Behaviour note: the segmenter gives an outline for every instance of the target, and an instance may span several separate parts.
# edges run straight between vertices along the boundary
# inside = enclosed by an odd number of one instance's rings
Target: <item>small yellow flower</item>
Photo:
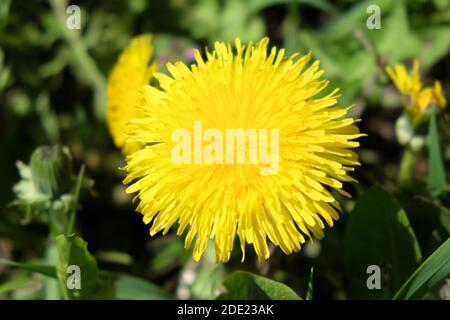
[[[440,82],[441,81],[436,80],[434,83],[434,87],[433,96],[436,102],[439,107],[443,108],[446,106],[447,102],[446,98],[442,90],[442,86]]]
[[[299,251],[306,237],[323,238],[325,223],[331,226],[339,217],[340,206],[331,191],[335,190],[350,197],[342,188],[345,181],[355,181],[348,174],[358,165],[357,154],[349,149],[360,146],[354,139],[362,136],[351,117],[345,117],[349,109],[337,106],[338,90],[319,96],[329,82],[320,78],[322,74],[318,60],[309,65],[311,55],[285,57],[284,49],[268,48],[269,39],[265,38],[258,43],[245,46],[237,38],[234,45],[216,42],[213,52],[206,52],[206,60],[195,50],[196,63],[189,67],[181,62],[166,65],[172,76],[156,73],[161,89],[146,85],[143,102],[140,106],[143,116],[130,122],[129,141],[141,146],[140,150],[129,155],[127,159],[125,184],[131,183],[126,192],[136,193],[140,203],[137,208],[146,224],[152,223],[150,230],[152,236],[159,232],[167,233],[174,224],[178,226],[178,235],[186,234],[185,244],[188,248],[194,241],[193,259],[200,260],[209,239],[213,239],[217,261],[229,261],[236,235],[239,237],[244,260],[246,243],[252,244],[260,260],[269,258],[268,239],[288,254]],[[174,162],[173,153],[177,144],[174,140],[174,133],[181,128],[195,139],[198,121],[202,121],[205,136],[213,127],[217,136],[224,136],[229,128],[241,128],[245,130],[278,130],[279,169],[275,175],[262,175],[263,162],[228,163],[222,162],[224,151],[219,148],[214,151],[217,162],[191,162],[191,152],[186,162]],[[200,147],[206,151],[212,145],[200,139]],[[198,153],[192,153],[194,161]],[[247,142],[248,152],[252,150]]]
[[[141,88],[148,83],[156,69],[156,63],[150,63],[153,53],[153,49],[151,43],[152,38],[150,34],[143,34],[132,39],[130,43],[122,52],[113,68],[108,80],[108,88],[107,123],[114,142],[118,148],[120,148],[124,154],[128,154],[140,147],[134,144],[129,144],[125,141],[128,122],[132,119],[140,116],[139,110],[135,108],[141,97]]]
[[[434,102],[434,93],[433,88],[429,87],[427,87],[417,92],[413,97],[413,111],[415,115],[419,115],[426,111],[430,105],[430,104]]]
[[[410,75],[403,64],[397,64],[394,66],[394,70],[389,67],[386,68],[386,71],[404,97],[404,104],[407,109],[411,110],[414,118],[416,119],[420,117],[420,115],[428,110],[430,106],[437,105],[442,108],[444,108],[446,104],[446,99],[443,93],[441,84],[438,80],[434,82],[434,87],[423,87],[420,75],[420,65],[418,60],[415,60],[413,64],[413,69]]]
[[[396,64],[393,71],[390,67],[385,68],[387,72],[401,93],[405,95],[418,93],[422,87],[420,76],[420,64],[418,60],[415,60],[413,64],[413,69],[410,75],[408,72],[404,64]]]

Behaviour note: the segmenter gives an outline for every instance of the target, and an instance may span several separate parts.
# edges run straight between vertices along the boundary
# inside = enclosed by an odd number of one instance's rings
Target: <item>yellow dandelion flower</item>
[[[258,43],[245,46],[237,38],[234,45],[217,42],[212,52],[206,52],[206,60],[195,50],[196,63],[189,68],[181,62],[166,65],[171,75],[155,74],[162,89],[145,86],[143,103],[140,107],[145,116],[131,121],[129,140],[144,147],[127,157],[125,185],[131,183],[127,190],[130,194],[136,192],[139,203],[136,210],[142,213],[144,222],[151,225],[150,232],[152,236],[161,231],[166,234],[173,225],[178,225],[177,235],[186,235],[185,244],[187,249],[195,241],[192,258],[200,260],[209,239],[213,239],[217,261],[228,262],[236,235],[239,237],[244,260],[246,243],[251,244],[260,260],[269,258],[268,240],[278,246],[287,254],[299,251],[306,238],[323,238],[325,224],[332,225],[339,217],[340,206],[331,191],[335,190],[350,197],[342,188],[345,181],[356,181],[348,175],[359,163],[355,152],[349,149],[359,146],[355,139],[362,135],[354,124],[357,120],[345,117],[349,109],[337,107],[338,90],[318,97],[329,83],[322,79],[318,60],[309,65],[311,55],[285,57],[285,51],[274,47],[268,52],[268,37]],[[246,134],[243,142],[228,134],[233,130]]]
[[[153,49],[151,45],[151,34],[144,34],[133,38],[128,46],[124,49],[110,74],[108,81],[108,88],[107,123],[114,142],[118,148],[122,149],[123,153],[126,154],[138,149],[138,145],[128,144],[125,142],[126,134],[126,126],[130,120],[139,116],[140,112],[134,107],[138,104],[141,97],[141,88],[148,83],[156,68],[156,63],[149,64],[153,54]]]
[[[389,67],[386,68],[386,71],[398,89],[406,99],[404,99],[404,104],[406,108],[411,108],[414,119],[417,119],[433,105],[437,105],[443,108],[446,104],[446,99],[443,93],[441,83],[435,80],[434,87],[423,87],[420,75],[420,65],[418,60],[414,60],[412,74],[408,74],[406,67],[404,65],[398,64],[394,65],[394,70]]]
[[[446,106],[447,102],[446,98],[443,92],[441,83],[438,80],[434,82],[433,97],[436,103],[439,107],[443,108]]]
[[[426,87],[414,94],[410,96],[410,100],[412,105],[413,110],[413,114],[416,119],[420,117],[420,115],[428,111],[430,107],[436,105],[442,108],[444,108],[446,104],[446,99],[442,91],[441,85],[439,81],[435,81],[434,87]]]
[[[389,67],[386,68],[386,71],[393,81],[401,93],[405,95],[410,94],[414,94],[420,91],[422,87],[421,79],[420,74],[420,62],[416,59],[413,64],[413,68],[411,73],[409,74],[404,64],[396,64],[393,69]]]
[[[417,116],[426,111],[430,105],[434,100],[434,92],[432,88],[427,87],[421,90],[413,96],[413,111],[416,116]]]

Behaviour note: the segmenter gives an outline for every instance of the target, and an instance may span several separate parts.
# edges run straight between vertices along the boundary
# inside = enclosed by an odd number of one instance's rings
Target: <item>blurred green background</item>
[[[362,191],[373,185],[380,185],[396,195],[408,215],[424,257],[428,256],[448,235],[441,209],[450,206],[449,196],[442,196],[437,206],[425,198],[427,163],[425,153],[417,155],[414,185],[407,190],[397,190],[396,177],[403,148],[396,140],[395,122],[402,112],[400,96],[384,72],[387,65],[421,59],[425,82],[440,79],[448,98],[450,93],[450,0],[380,0],[376,1],[326,0],[156,0],[42,1],[22,1],[0,0],[0,249],[0,258],[18,261],[36,261],[48,254],[48,227],[36,220],[24,226],[22,210],[8,205],[15,199],[11,188],[20,178],[15,164],[18,159],[27,162],[36,146],[60,143],[69,147],[76,171],[85,163],[87,176],[94,181],[93,191],[81,193],[77,231],[89,244],[89,250],[96,258],[100,268],[135,275],[153,282],[174,298],[214,298],[220,290],[224,277],[235,270],[247,270],[287,284],[303,298],[306,294],[311,267],[314,266],[314,299],[340,299],[366,296],[352,290],[351,269],[343,259],[349,244],[344,240],[350,212]],[[165,62],[180,60],[192,62],[192,48],[211,47],[215,40],[233,40],[237,35],[244,41],[257,41],[267,34],[273,45],[285,47],[289,53],[312,51],[314,59],[319,59],[331,86],[342,88],[341,106],[354,104],[353,115],[361,119],[360,130],[368,134],[359,149],[362,165],[353,176],[361,183],[346,186],[355,199],[342,200],[344,215],[335,227],[326,230],[325,240],[307,244],[300,253],[287,256],[275,248],[269,262],[258,264],[252,253],[241,263],[238,245],[230,263],[216,266],[211,248],[199,265],[192,261],[188,250],[183,249],[183,240],[173,235],[151,237],[121,183],[124,173],[118,169],[124,164],[121,154],[114,146],[105,124],[106,78],[119,53],[134,35],[150,32],[154,35],[155,57],[163,71]],[[0,284],[0,298],[53,298],[41,275],[0,265]],[[440,115],[442,152],[448,178],[450,155],[449,107]],[[81,30],[66,29],[66,8],[70,3],[81,7]],[[381,8],[381,30],[369,30],[366,26],[367,8],[372,3]],[[443,297],[439,289],[427,294],[432,298]],[[367,244],[371,247],[384,246],[382,242]]]

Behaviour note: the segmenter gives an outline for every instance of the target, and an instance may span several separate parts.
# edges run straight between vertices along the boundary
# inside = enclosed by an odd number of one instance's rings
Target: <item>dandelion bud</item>
[[[53,197],[57,197],[66,192],[70,189],[72,182],[72,178],[71,157],[67,150],[65,150],[60,146],[57,145],[53,146],[44,146],[36,148],[32,154],[30,160],[30,164],[32,175],[32,180],[36,189],[43,193]]]

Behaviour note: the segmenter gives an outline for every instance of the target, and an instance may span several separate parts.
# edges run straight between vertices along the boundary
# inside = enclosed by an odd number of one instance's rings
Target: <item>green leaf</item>
[[[49,277],[56,278],[56,272],[55,267],[43,264],[29,262],[21,263],[5,259],[0,259],[0,265],[4,265],[17,267],[27,271],[36,272],[44,275]]]
[[[7,24],[8,19],[9,11],[10,13],[11,0],[3,0],[5,1],[0,1],[0,27],[2,27]]]
[[[182,264],[186,257],[190,258],[189,252],[184,249],[184,241],[179,237],[166,236],[168,237],[159,238],[152,241],[149,248],[153,257],[150,263],[150,268],[152,272],[156,273],[163,272],[172,265]]]
[[[308,286],[306,296],[306,300],[312,300],[313,298],[313,285],[314,271],[314,267],[311,267],[310,272],[308,283]]]
[[[399,196],[399,201],[404,209],[408,214],[408,218],[419,243],[422,248],[428,248],[434,237],[436,237],[436,233],[440,228],[441,223],[440,218],[442,211],[446,208],[443,208],[423,197],[413,195],[405,192],[405,193]],[[446,238],[446,235],[441,238]]]
[[[4,283],[0,284],[0,296],[13,290],[28,286],[42,284],[42,280],[38,279],[31,279],[30,277],[26,276],[20,276],[22,277],[17,277]]]
[[[421,260],[421,251],[412,228],[404,211],[393,197],[380,187],[372,187],[364,193],[362,197],[358,200],[353,211],[350,216],[345,238],[345,247],[344,260],[347,273],[350,278],[350,297],[365,298],[391,298],[409,276],[414,272]],[[381,269],[382,282],[381,290],[368,290],[366,281],[369,276],[366,272],[369,265],[378,265]]]
[[[133,260],[132,256],[127,253],[118,251],[110,250],[112,251],[97,251],[96,254],[97,260],[103,262],[117,264],[121,265],[128,266],[132,264]]]
[[[371,76],[375,74],[376,69],[375,58],[371,53],[363,49],[360,43],[352,36],[340,41],[335,41],[330,38],[329,34],[322,32],[301,31],[298,35],[300,44],[303,50],[312,52],[315,59],[320,60],[321,65],[326,72],[329,78],[338,79],[348,84],[355,80],[358,88]],[[343,47],[342,42],[348,43]]]
[[[430,118],[429,127],[428,143],[429,163],[429,187],[432,194],[437,196],[438,195],[445,190],[447,184],[446,179],[444,166],[442,160],[439,141],[439,135],[437,127],[436,114],[435,108],[433,108]]]
[[[107,298],[112,299],[134,300],[149,299],[171,299],[171,296],[154,284],[138,277],[133,276],[121,273],[105,271],[99,271],[99,276],[96,289],[83,297],[85,299],[103,299]],[[57,279],[56,267],[37,263],[20,263],[4,259],[0,259],[0,265],[5,265],[17,267],[25,270],[39,273],[47,276],[53,279]],[[83,269],[81,269],[81,273],[83,273]],[[83,280],[81,284],[83,285]]]
[[[450,209],[449,209],[445,207],[440,207],[440,221],[442,226],[447,233],[448,234],[450,235]]]
[[[450,275],[450,239],[446,239],[448,240],[443,244],[424,262],[404,284],[396,294],[395,293],[394,299],[398,300],[403,299],[419,299],[426,293],[445,281]]]
[[[290,4],[294,0],[251,0],[248,5],[248,10],[252,13],[256,13],[266,8],[273,6],[286,4]],[[308,5],[327,12],[331,13],[335,13],[335,9],[328,1],[324,0],[297,0],[300,4],[304,5]]]
[[[382,13],[382,17],[387,12],[389,12],[392,7],[395,3],[395,1],[389,0],[367,0],[365,1],[360,1],[356,2],[350,9],[343,13],[338,15],[329,23],[324,26],[322,30],[323,30],[325,34],[328,34],[330,39],[338,39],[353,34],[353,32],[359,28],[366,28],[366,21],[369,16],[367,12],[367,8],[371,5],[375,5],[379,6]],[[382,28],[383,30],[383,23]]]
[[[450,49],[450,37],[448,36],[450,33],[450,25],[440,25],[438,24],[424,30],[422,36],[425,40],[425,44],[423,47],[423,51],[421,56],[424,66],[427,67],[433,66],[434,64],[447,55]]]
[[[102,272],[101,275],[102,278],[111,278],[112,284],[115,294],[115,299],[124,300],[166,300],[171,298],[166,292],[156,285],[143,279],[133,276],[120,273]]]
[[[392,62],[396,62],[408,58],[417,57],[422,49],[422,44],[418,35],[410,30],[410,24],[407,9],[405,3],[401,1],[396,1],[393,5],[392,9],[388,16],[385,19],[384,11],[382,11],[382,26],[380,32],[367,32],[367,35],[374,44],[378,54],[385,56]],[[397,44],[401,42],[401,47]]]
[[[56,239],[58,254],[57,264],[56,266],[58,278],[66,299],[82,299],[92,295],[97,288],[98,269],[96,259],[87,251],[87,244],[81,237],[74,235],[67,236],[65,235],[59,235]],[[80,270],[80,289],[72,289],[68,288],[68,283],[73,275],[69,268],[70,266],[74,266]]]
[[[207,38],[211,44],[217,40],[232,40],[238,36],[245,42],[256,39],[260,39],[265,33],[265,27],[263,18],[249,10],[249,5],[245,2],[238,0],[216,1],[208,0],[206,1],[197,1],[185,6],[184,14],[180,21],[181,26],[189,30],[194,39],[201,39]]]
[[[243,271],[236,271],[230,275],[225,279],[224,284],[228,292],[220,297],[222,299],[240,299],[244,300],[248,299],[265,300],[301,300],[301,298],[290,288],[284,284],[275,281],[258,275]]]

